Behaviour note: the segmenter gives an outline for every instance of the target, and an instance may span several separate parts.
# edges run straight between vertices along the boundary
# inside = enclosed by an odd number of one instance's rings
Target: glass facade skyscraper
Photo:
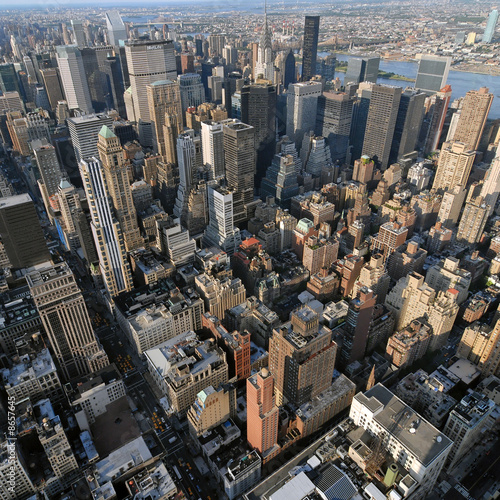
[[[302,75],[302,81],[309,81],[316,73],[317,48],[318,44],[320,16],[306,16],[305,20],[303,48]]]

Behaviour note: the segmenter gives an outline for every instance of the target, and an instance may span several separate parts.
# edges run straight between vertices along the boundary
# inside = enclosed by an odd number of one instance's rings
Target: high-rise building
[[[75,109],[81,110],[85,113],[92,113],[93,109],[92,102],[86,76],[81,52],[77,46],[58,46],[56,49],[56,56],[62,85],[67,103],[70,110]]]
[[[272,49],[272,36],[268,26],[267,15],[267,8],[266,10],[264,20],[264,24],[260,41],[258,46],[257,59],[255,67],[254,81],[261,78],[274,83],[274,61]]]
[[[164,157],[167,156],[167,149],[166,144],[167,140],[165,132],[169,133],[169,125],[174,124],[176,135],[180,134],[182,130],[183,115],[181,103],[181,97],[178,82],[170,80],[162,80],[146,85],[150,117],[153,124],[153,148],[155,152]]]
[[[257,83],[255,84],[245,85],[241,90],[241,121],[253,127],[255,135],[256,162],[255,179],[255,185],[258,189],[262,179],[274,156],[276,148],[276,86],[268,83]]]
[[[154,82],[164,80],[175,80],[177,76],[173,42],[169,40],[161,41],[134,41],[126,43],[125,48],[126,60],[130,82],[130,94],[134,111],[134,118],[139,124],[139,132],[141,143],[145,145],[152,145],[151,119],[148,102],[147,85]]]
[[[318,101],[318,99],[322,92],[322,84],[319,82],[310,82],[295,83],[289,86],[287,94],[287,108],[286,135],[300,148],[304,135],[305,134],[315,130]]]
[[[424,111],[425,93],[412,89],[405,89],[401,95],[391,148],[389,159],[390,164],[395,163],[401,158],[415,150],[423,118]]]
[[[105,15],[106,23],[108,31],[108,40],[110,44],[114,46],[118,46],[120,40],[124,41],[128,40],[126,28],[120,15],[118,11],[114,10],[108,11]]]
[[[112,298],[123,291],[132,289],[132,276],[126,253],[122,232],[118,221],[113,215],[105,173],[100,161],[95,158],[80,161],[80,171],[90,208],[92,221],[91,226],[93,236],[99,259],[100,270],[108,293]]]
[[[470,285],[472,280],[472,276],[470,272],[463,269],[459,268],[459,260],[454,257],[447,257],[428,269],[425,280],[434,290],[446,291],[450,289],[454,289],[458,292],[457,299],[458,304],[463,303],[467,298]]]
[[[455,408],[451,411],[443,431],[448,438],[453,441],[453,446],[449,454],[447,462],[448,471],[454,469],[465,455],[481,437],[484,426],[496,404],[486,396],[477,392],[473,391],[465,396]]]
[[[491,43],[493,38],[495,34],[495,30],[499,15],[498,10],[494,9],[489,15],[486,27],[482,39],[483,43]]]
[[[209,57],[210,56],[217,56],[221,57],[223,54],[223,48],[226,44],[226,37],[223,35],[208,35],[208,41],[210,53]]]
[[[333,161],[345,162],[347,157],[349,145],[349,137],[351,125],[353,106],[353,100],[348,94],[341,92],[324,92],[318,99],[316,125],[315,131],[317,135],[321,136],[327,139]]]
[[[224,154],[226,175],[228,186],[234,190],[231,195],[233,207],[231,216],[234,220],[235,225],[248,219],[247,210],[247,205],[253,201],[254,188],[255,182],[256,150],[255,129],[251,126],[234,119],[222,120],[223,128]],[[230,223],[232,228],[233,222]]]
[[[482,87],[478,90],[469,90],[463,100],[462,106],[453,136],[450,140],[464,143],[466,148],[474,151],[478,149],[479,145],[493,99],[493,94],[489,92],[489,88]]]
[[[33,298],[40,315],[44,329],[47,334],[56,359],[66,380],[94,372],[109,364],[107,356],[98,342],[93,331],[90,319],[83,296],[78,286],[74,275],[66,263],[53,264],[48,261],[47,265],[29,273],[26,278]]]
[[[340,354],[340,362],[345,367],[355,361],[359,361],[364,357],[368,338],[370,324],[376,302],[376,297],[371,289],[363,287],[357,291],[356,297],[350,301],[349,307],[344,326],[344,338],[342,348]]]
[[[201,124],[201,136],[203,160],[203,165],[210,170],[210,179],[217,179],[225,175],[224,154],[224,142],[223,127],[222,123],[210,121],[203,121]]]
[[[217,245],[227,253],[231,255],[236,251],[241,243],[241,237],[239,229],[234,226],[233,203],[233,191],[219,186],[216,184],[213,185],[209,183],[207,189],[209,222],[204,235],[204,240],[208,246],[213,245]]]
[[[500,150],[497,150],[496,156],[487,171],[486,176],[481,191],[480,196],[484,199],[484,203],[490,207],[489,210],[488,216],[492,214],[496,205],[500,191]]]
[[[52,110],[55,111],[58,102],[64,99],[61,85],[59,77],[57,68],[41,68],[40,71],[45,89],[46,90],[50,105]]]
[[[297,175],[295,163],[293,156],[280,153],[274,157],[272,164],[267,170],[266,175],[262,180],[260,193],[261,197],[271,196],[275,198],[277,203],[283,208],[289,208],[291,199],[299,193],[299,187],[297,181]]]
[[[126,250],[130,251],[143,246],[144,242],[141,236],[137,221],[137,216],[135,207],[133,201],[128,174],[128,166],[126,163],[124,152],[117,137],[105,124],[98,135],[98,150],[103,171],[106,178],[107,191],[106,194],[111,198],[115,214],[119,222]]]
[[[469,177],[475,157],[475,152],[469,149],[465,143],[455,142],[445,142],[442,147],[440,153],[435,178],[433,184],[433,190],[440,191],[451,191],[457,186],[465,186]]]
[[[51,144],[44,144],[40,141],[36,141],[33,145],[33,151],[40,174],[43,187],[42,190],[42,196],[45,200],[44,194],[46,194],[48,203],[48,197],[53,196],[57,191],[63,175],[61,168],[58,161],[55,149]]]
[[[319,315],[306,305],[292,312],[290,320],[274,330],[269,343],[269,369],[275,379],[276,401],[279,406],[286,402],[299,406],[309,401],[331,386],[336,355],[337,345],[332,339],[332,331],[325,326],[319,324]]]
[[[85,39],[85,35],[84,31],[83,22],[78,20],[71,20],[71,24],[73,32],[73,41],[75,45],[79,48],[84,48],[82,47],[88,46]]]
[[[481,239],[491,208],[490,206],[486,204],[482,196],[479,196],[466,203],[462,215],[458,228],[456,240],[458,242],[469,246],[477,244]]]
[[[250,446],[256,449],[263,456],[264,462],[279,451],[279,446],[277,443],[278,433],[279,411],[274,392],[274,378],[267,368],[262,368],[258,373],[247,379],[247,396],[246,400],[247,404],[247,440]]]
[[[398,113],[402,91],[401,87],[374,85],[372,89],[362,150],[362,154],[366,155],[375,160],[382,170],[386,169],[389,163],[389,159]]]
[[[316,73],[317,51],[319,31],[320,16],[305,16],[304,34],[302,52],[302,71],[301,80],[305,82],[311,79]]]
[[[432,55],[422,55],[419,61],[419,65],[415,84],[415,88],[428,94],[440,91],[446,85],[452,58]]]
[[[12,63],[7,63],[3,64],[0,64],[0,91],[4,94],[8,92],[16,92],[20,93],[21,90],[16,71]]]
[[[34,204],[29,194],[22,194],[13,196],[5,197],[0,198],[0,233],[4,248],[12,267],[17,268],[31,267],[51,259],[50,253],[47,247]]]
[[[67,123],[73,146],[77,162],[94,157],[99,155],[97,146],[98,140],[98,135],[103,126],[112,127],[113,119],[105,114],[92,114],[73,117],[67,119]]]
[[[370,82],[375,84],[377,81],[380,61],[380,57],[364,57],[360,58],[356,57],[351,57],[349,60],[347,70],[344,79],[344,84],[352,83],[357,84],[363,82]]]
[[[394,366],[400,368],[407,367],[411,365],[426,354],[429,344],[431,336],[431,328],[426,324],[418,320],[412,320],[409,324],[400,331],[391,336],[388,341],[386,349],[386,356]]]
[[[188,108],[193,107],[197,108],[199,106],[205,101],[205,92],[201,77],[198,73],[187,73],[177,76],[177,81],[179,85],[180,94],[181,98],[182,112],[184,114]]]

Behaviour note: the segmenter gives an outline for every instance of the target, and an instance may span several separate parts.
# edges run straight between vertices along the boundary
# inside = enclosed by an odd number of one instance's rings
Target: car
[[[194,481],[194,476],[190,473],[188,474],[190,479],[193,481]]]

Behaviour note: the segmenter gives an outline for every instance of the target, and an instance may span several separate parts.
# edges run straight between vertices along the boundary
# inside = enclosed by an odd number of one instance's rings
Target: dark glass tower
[[[255,186],[259,187],[264,176],[274,157],[276,144],[276,87],[271,84],[251,84],[243,87],[241,91],[241,121],[255,128],[255,146],[257,153],[256,165]]]
[[[296,71],[295,58],[291,49],[289,51],[285,58],[283,68],[284,66],[283,83],[286,90],[290,83],[296,83]]]
[[[368,82],[376,83],[378,75],[380,61],[380,57],[364,57],[362,58],[350,58],[346,74],[344,78],[344,84],[351,83],[359,83],[367,81]]]
[[[319,28],[320,16],[306,16],[305,19],[304,35],[303,50],[302,73],[302,81],[309,81],[316,73],[317,50],[319,33]]]

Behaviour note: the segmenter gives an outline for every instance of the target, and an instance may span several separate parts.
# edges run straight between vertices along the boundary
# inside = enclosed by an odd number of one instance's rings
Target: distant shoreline
[[[379,70],[378,75],[379,78],[383,78],[387,79],[403,81],[413,82],[416,80],[411,78],[400,75],[390,72]],[[335,71],[341,72],[345,73],[347,68],[348,67],[342,66],[339,68],[335,67]]]

